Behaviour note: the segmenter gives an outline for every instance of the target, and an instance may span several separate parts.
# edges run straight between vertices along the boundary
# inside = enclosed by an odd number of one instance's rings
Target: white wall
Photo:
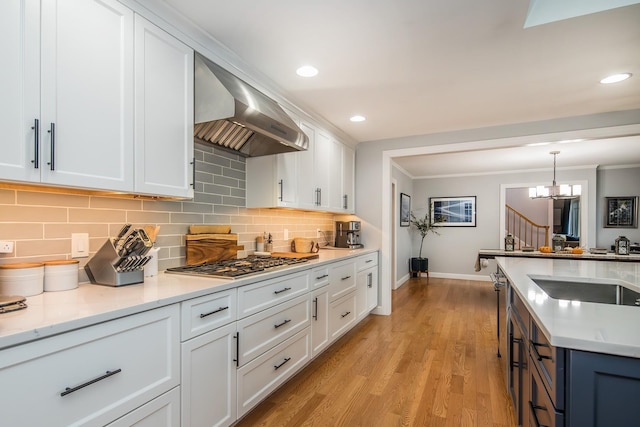
[[[605,212],[605,197],[617,197],[640,196],[640,166],[634,168],[618,169],[606,169],[598,171],[598,180],[597,219],[598,229],[596,243],[598,247],[604,247],[609,248],[618,236],[623,235],[630,239],[632,243],[636,242],[640,242],[640,228],[604,228]]]
[[[396,276],[393,280],[392,286],[400,284],[409,278],[409,259],[413,256],[417,256],[417,253],[412,253],[413,244],[413,240],[416,234],[412,227],[400,227],[399,222],[399,203],[400,193],[405,193],[412,197],[411,202],[411,210],[413,211],[420,207],[415,204],[413,196],[413,181],[410,176],[393,166],[392,173],[392,177],[396,180],[397,198],[396,202],[398,209],[394,226],[396,234],[396,245],[397,265]]]

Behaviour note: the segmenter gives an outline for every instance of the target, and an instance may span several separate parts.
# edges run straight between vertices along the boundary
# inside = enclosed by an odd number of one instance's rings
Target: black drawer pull
[[[369,263],[374,261],[371,259],[369,259],[365,261],[365,263]]]
[[[71,388],[69,387],[65,388],[65,391],[61,392],[59,396],[63,397],[90,385],[105,379],[114,375],[121,372],[123,369],[117,369],[112,371],[108,371],[103,375],[94,379],[88,381],[77,386]]]
[[[351,276],[347,276],[340,279],[343,280],[343,281],[348,279],[352,277]]]
[[[544,355],[542,355],[539,353],[537,348],[538,346],[543,347],[549,347],[549,345],[545,344],[537,343],[533,341],[530,341],[536,357],[538,361],[542,361],[543,359],[552,360],[552,357]]]
[[[282,363],[278,365],[274,365],[274,369],[276,370],[283,366],[284,365],[289,361],[292,359],[289,356],[287,359],[286,357]]]
[[[216,310],[206,313],[200,314],[200,318],[203,318],[220,312],[225,310],[229,309],[229,306],[225,306],[227,307],[221,307]]]
[[[326,274],[316,277],[316,280],[320,280],[329,276],[328,274]]]
[[[282,323],[274,325],[274,329],[275,327],[276,329],[292,321],[290,320],[292,319],[287,319],[282,322]]]
[[[35,125],[30,128],[34,130],[34,159],[30,162],[34,164],[34,168],[37,169],[39,168],[39,131],[40,133],[39,124],[39,119],[34,119],[34,124]]]
[[[343,318],[347,316],[352,312],[349,311],[341,315],[342,319]]]
[[[317,322],[318,318],[318,299],[317,297],[313,300],[314,306],[314,315],[312,316]]]
[[[238,366],[239,368],[239,357],[240,353],[239,344],[240,346],[239,339],[239,332],[237,332],[233,337],[236,341],[236,358],[232,360],[235,362],[237,368]]]
[[[532,401],[529,401],[529,403],[532,416],[533,414],[534,422],[536,427],[549,427],[544,425],[540,424],[536,413],[536,410],[542,410],[547,411],[546,407],[534,405]]]
[[[290,287],[286,287],[280,290],[274,291],[274,294],[277,294],[288,291],[288,290],[292,290],[291,289]]]

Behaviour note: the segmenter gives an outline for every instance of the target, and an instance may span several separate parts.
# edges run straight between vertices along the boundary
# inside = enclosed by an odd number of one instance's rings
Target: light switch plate
[[[72,243],[71,254],[72,258],[84,258],[89,256],[89,237],[88,233],[72,233],[71,237]]]

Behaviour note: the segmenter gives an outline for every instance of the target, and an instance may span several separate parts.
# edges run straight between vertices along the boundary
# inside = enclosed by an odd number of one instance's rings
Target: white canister
[[[54,260],[44,262],[44,291],[61,291],[74,289],[78,288],[79,260]]]
[[[150,277],[158,275],[158,256],[159,248],[153,247],[148,251],[147,256],[151,256],[151,258],[144,267],[144,277]]]
[[[16,264],[10,264],[0,265],[0,294],[9,295],[18,295],[26,297],[37,295],[43,292],[44,265],[41,263],[18,263]]]

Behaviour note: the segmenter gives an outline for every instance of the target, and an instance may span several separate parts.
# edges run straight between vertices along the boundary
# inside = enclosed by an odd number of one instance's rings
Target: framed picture
[[[400,193],[400,227],[409,227],[410,225],[411,200],[411,198],[408,194]]]
[[[431,215],[431,219],[432,223],[438,226],[459,227],[476,227],[476,196],[470,196],[468,197],[430,197]]]
[[[604,227],[615,228],[638,228],[638,196],[630,196],[628,197],[606,197],[605,210],[605,223]]]

